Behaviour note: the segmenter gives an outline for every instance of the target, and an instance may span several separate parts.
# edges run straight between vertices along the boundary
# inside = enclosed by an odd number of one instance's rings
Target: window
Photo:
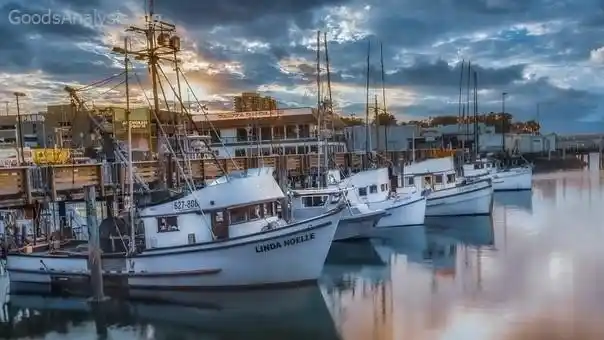
[[[455,174],[448,174],[447,177],[447,182],[450,183],[454,183],[455,181]]]
[[[377,185],[371,185],[369,188],[369,192],[372,194],[379,192],[378,191]]]
[[[263,211],[264,217],[273,216],[274,216],[274,211],[273,202],[268,202],[270,203],[264,203],[263,206]]]
[[[235,149],[235,157],[245,157],[246,155],[246,150],[244,149]]]
[[[323,206],[327,200],[327,196],[305,196],[307,197],[303,197],[303,205],[306,207],[316,207]]]
[[[480,169],[480,168],[479,164],[474,164],[474,170],[476,170]]]
[[[298,146],[297,149],[297,153],[300,154],[306,154],[306,147],[304,146]]]
[[[231,224],[243,223],[247,221],[248,217],[249,207],[241,207],[237,208],[234,208],[229,211],[230,213],[230,220]]]
[[[382,184],[381,183],[380,188],[382,192],[389,190],[387,188],[387,184]]]
[[[224,216],[222,211],[217,211],[219,212],[215,212],[214,217],[214,222],[217,223],[223,223],[224,221]]]
[[[358,191],[359,196],[367,196],[367,188],[365,187],[361,188],[359,188]]]
[[[414,185],[414,178],[412,177],[407,177],[407,184],[410,185]]]
[[[438,184],[442,184],[443,182],[443,175],[435,175],[435,183]]]
[[[179,231],[179,229],[176,216],[160,216],[162,217],[157,217],[157,228],[158,226],[157,232],[159,233],[170,232],[174,232]]]
[[[253,220],[260,219],[261,217],[261,206],[259,205],[254,205],[249,207],[249,220]]]

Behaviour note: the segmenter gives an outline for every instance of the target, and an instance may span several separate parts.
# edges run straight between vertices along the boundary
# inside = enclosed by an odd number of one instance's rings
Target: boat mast
[[[328,33],[324,32],[324,46],[325,52],[326,74],[327,81],[328,101],[329,99],[328,105],[328,109],[329,117],[325,115],[325,127],[327,130],[327,123],[329,120],[331,133],[331,138],[333,141],[334,133],[334,117],[332,95],[331,87],[330,70],[329,58],[328,53],[327,34]],[[324,164],[326,172],[329,166],[329,159],[327,155],[333,156],[331,155],[333,154],[328,152],[328,146],[326,143],[326,148]]]
[[[479,151],[479,142],[478,119],[478,83],[477,72],[475,71],[473,72],[474,84],[474,127],[475,155],[476,159],[478,159]]]
[[[384,115],[387,115],[388,113],[386,105],[386,101],[385,80],[384,59],[383,56],[383,44],[380,44],[380,52],[381,74],[381,78],[383,106],[382,110],[383,110]],[[384,138],[384,147],[385,151],[388,151],[388,125],[385,125]],[[378,142],[378,147],[379,145],[379,137],[377,138]]]
[[[467,77],[466,98],[466,109],[465,111],[467,115],[466,117],[465,126],[465,136],[464,140],[469,138],[469,120],[471,116],[470,115],[470,95],[471,73],[471,61],[468,62]]]
[[[323,115],[321,102],[322,102],[321,86],[320,61],[320,47],[321,49],[320,40],[320,31],[317,31],[317,37],[316,68],[317,102],[317,154],[317,179],[319,180],[318,187],[322,187],[321,174],[321,162],[322,144],[321,146],[322,138],[321,134],[322,126],[322,115]]]
[[[370,57],[371,45],[369,39],[366,60],[366,68],[367,66],[366,75],[366,106],[365,123],[366,129],[365,127],[366,132],[365,141],[366,154],[369,155],[371,146],[370,139],[371,138],[369,120],[369,94],[370,72]]]
[[[462,61],[460,71],[459,87],[458,110],[458,136],[461,135],[461,129],[462,125],[464,122],[464,112],[465,112],[462,106],[462,96],[463,78],[465,66],[465,60],[462,59]],[[465,149],[465,139],[466,138],[462,139],[462,149]]]
[[[130,225],[130,239],[129,246],[131,255],[135,253],[135,239],[134,206],[134,184],[132,148],[132,130],[130,106],[129,83],[129,69],[128,46],[128,40],[127,36],[124,40],[124,56],[125,70],[126,112],[127,132],[128,154],[128,163],[127,168],[129,185],[128,194],[130,205],[129,213]]]

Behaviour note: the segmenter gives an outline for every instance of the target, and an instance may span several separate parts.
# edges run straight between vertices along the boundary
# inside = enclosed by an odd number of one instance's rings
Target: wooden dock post
[[[103,282],[102,271],[99,226],[96,214],[96,194],[94,186],[87,186],[84,188],[85,192],[85,197],[87,221],[87,225],[89,237],[89,252],[88,267],[90,274],[92,293],[93,293],[92,300],[96,302],[104,300]]]

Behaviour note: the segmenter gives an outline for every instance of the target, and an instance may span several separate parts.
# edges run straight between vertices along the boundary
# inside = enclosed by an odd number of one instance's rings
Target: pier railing
[[[95,186],[100,197],[111,196],[128,183],[126,164],[97,163],[91,164],[58,165],[50,166],[0,168],[0,208],[29,205],[42,200],[57,201],[65,199],[74,200],[83,198],[83,188],[87,186]],[[187,176],[197,182],[217,178],[230,171],[261,167],[273,167],[278,170],[284,170],[290,176],[308,175],[320,164],[316,153],[308,155],[291,155],[256,157],[238,157],[218,160],[218,165],[214,160],[200,159],[186,161],[179,161]],[[339,153],[334,156],[332,165],[344,169],[359,169],[371,162],[365,154]],[[135,171],[138,178],[151,185],[158,180],[158,161],[134,162]],[[400,152],[388,152],[372,159],[385,166],[402,164],[405,159],[411,159],[410,155]],[[170,181],[176,185],[184,182],[175,160],[161,165],[168,169],[167,173],[172,175]],[[435,157],[429,150],[415,157]]]

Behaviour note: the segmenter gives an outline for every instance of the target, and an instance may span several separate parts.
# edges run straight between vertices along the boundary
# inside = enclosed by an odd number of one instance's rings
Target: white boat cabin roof
[[[428,174],[444,173],[448,173],[455,172],[455,169],[453,157],[445,157],[443,158],[429,159],[415,163],[405,166],[403,172],[404,176],[418,176]]]
[[[341,189],[337,187],[327,187],[325,188],[310,188],[306,189],[292,190],[295,196],[303,196],[324,195],[331,195],[338,194],[342,192],[342,189]]]

